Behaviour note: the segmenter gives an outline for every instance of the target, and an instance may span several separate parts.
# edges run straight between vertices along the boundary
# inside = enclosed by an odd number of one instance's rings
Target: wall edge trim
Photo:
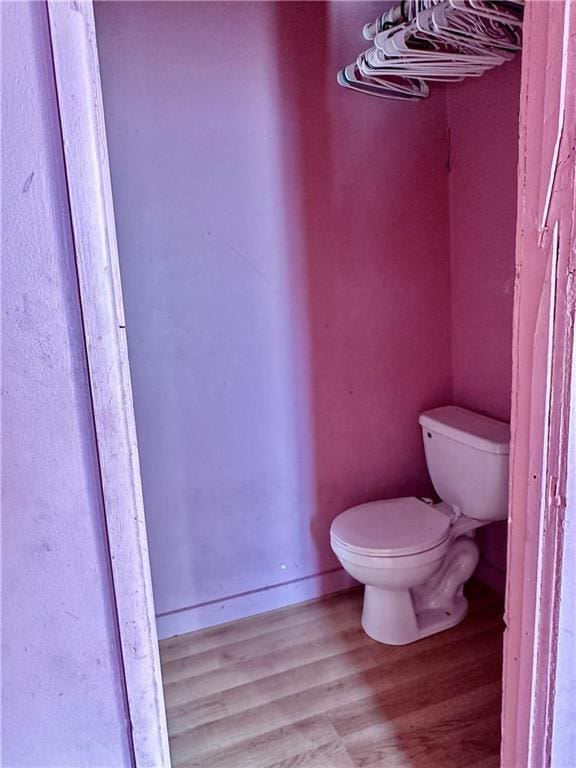
[[[319,573],[296,580],[224,598],[220,600],[193,606],[157,616],[158,637],[163,639],[207,628],[320,598],[358,586],[357,582],[340,567],[330,571]]]
[[[156,628],[133,407],[110,175],[92,0],[59,1],[47,0],[47,7],[77,274],[78,285],[105,520],[110,556],[111,574],[129,720],[133,764],[138,768],[160,768],[171,766]]]

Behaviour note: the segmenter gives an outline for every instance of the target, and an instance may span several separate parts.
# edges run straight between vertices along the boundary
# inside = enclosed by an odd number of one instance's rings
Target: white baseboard
[[[306,577],[302,579],[232,596],[221,600],[189,607],[161,615],[157,617],[157,629],[159,639],[165,639],[172,636],[207,628],[324,596],[356,586],[356,582],[341,567],[330,571]],[[485,559],[481,557],[475,572],[477,578],[500,595],[505,596],[505,573]]]
[[[193,606],[157,616],[157,628],[159,640],[177,635],[210,627],[306,601],[353,587],[358,583],[342,569],[338,568],[333,570],[303,578],[298,580],[228,597],[222,600]]]
[[[505,596],[506,573],[487,560],[481,557],[476,568],[475,575],[476,578],[497,593],[503,597]]]

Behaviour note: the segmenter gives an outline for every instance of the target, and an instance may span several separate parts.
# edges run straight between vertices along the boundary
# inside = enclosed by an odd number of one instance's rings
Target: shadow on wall
[[[274,3],[284,188],[283,204],[292,284],[304,287],[304,297],[298,297],[304,322],[293,322],[300,355],[306,354],[309,374],[309,431],[313,439],[313,506],[308,523],[316,548],[319,571],[338,564],[329,548],[330,520],[351,505],[378,498],[431,493],[417,420],[420,411],[451,400],[450,339],[450,289],[444,96],[416,105],[373,99],[341,89],[336,83],[336,71],[355,57],[361,45],[361,21],[381,11],[381,4],[309,3]]]

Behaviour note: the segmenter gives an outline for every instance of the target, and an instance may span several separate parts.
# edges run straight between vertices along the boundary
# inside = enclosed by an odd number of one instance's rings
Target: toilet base
[[[362,617],[362,628],[371,638],[381,643],[393,645],[402,645],[411,643],[455,626],[464,619],[468,611],[468,603],[462,593],[454,597],[448,611],[446,607],[427,608],[416,614],[410,590],[386,590],[367,585],[365,589]]]
[[[388,589],[366,584],[362,617],[362,626],[368,635],[379,642],[395,645],[407,644],[457,625],[467,615],[468,603],[463,594],[464,583],[472,576],[478,562],[479,552],[477,545],[468,533],[457,538],[453,541],[440,568],[425,582],[411,589]]]

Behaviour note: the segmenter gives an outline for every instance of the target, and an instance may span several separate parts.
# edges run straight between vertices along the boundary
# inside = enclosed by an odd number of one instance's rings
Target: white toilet
[[[507,516],[510,425],[455,406],[445,406],[423,413],[418,420],[422,428],[427,467],[436,492],[442,501],[436,504],[414,497],[409,497],[371,502],[346,510],[335,519],[331,527],[331,546],[345,570],[365,586],[362,625],[368,635],[379,642],[397,645],[406,644],[456,625],[465,617],[468,605],[463,593],[463,585],[471,576],[478,562],[478,548],[473,539],[475,529]]]

